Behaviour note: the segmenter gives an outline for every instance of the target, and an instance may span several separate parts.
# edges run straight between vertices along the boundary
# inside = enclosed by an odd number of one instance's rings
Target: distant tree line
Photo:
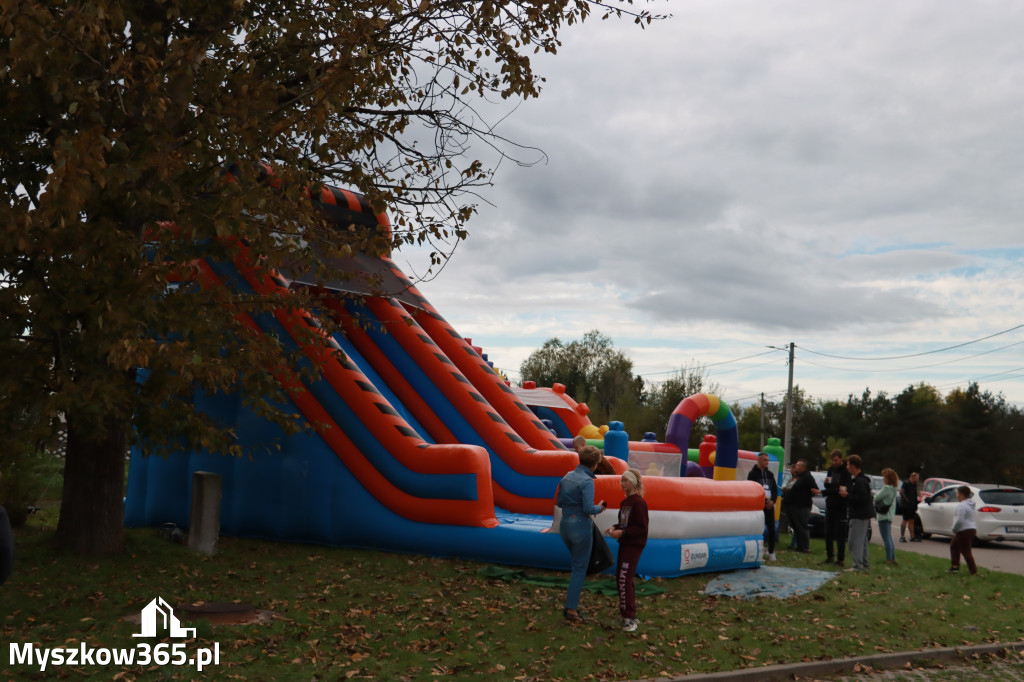
[[[1024,486],[1024,411],[1007,403],[1002,395],[984,391],[974,382],[943,395],[934,387],[924,382],[910,386],[894,396],[865,389],[860,396],[851,395],[845,400],[813,400],[797,385],[793,392],[791,459],[806,459],[812,467],[825,468],[829,451],[838,447],[846,454],[857,453],[864,458],[866,472],[878,474],[885,467],[893,467],[902,479],[915,470],[924,478],[936,476]],[[722,387],[708,379],[705,367],[698,364],[686,365],[659,382],[649,382],[634,374],[632,361],[603,333],[592,329],[579,340],[566,343],[554,337],[527,358],[520,367],[522,381],[532,380],[543,387],[562,382],[568,393],[591,408],[590,420],[601,425],[613,419],[623,421],[632,439],[640,440],[645,432],[652,432],[662,441],[673,409],[686,397],[701,392],[722,396]],[[759,451],[762,440],[762,403],[742,407],[735,403],[731,407],[738,424],[741,449]],[[763,402],[764,438],[785,438],[785,395],[777,401]],[[709,419],[701,419],[691,433],[690,447],[697,447],[706,434],[715,432]]]

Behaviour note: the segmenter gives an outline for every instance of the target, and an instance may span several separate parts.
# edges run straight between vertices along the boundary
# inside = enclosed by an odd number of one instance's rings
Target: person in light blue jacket
[[[876,512],[876,520],[885,549],[886,557],[886,564],[897,565],[895,557],[895,547],[892,537],[891,530],[894,517],[899,479],[895,471],[890,468],[884,468],[881,473],[883,478],[884,486],[874,497]],[[885,511],[880,511],[880,506]]]
[[[594,503],[595,488],[594,481],[596,477],[594,471],[602,459],[602,452],[594,446],[586,446],[579,450],[580,465],[565,475],[559,483],[556,504],[561,510],[559,533],[570,553],[572,570],[563,613],[565,619],[571,622],[580,622],[585,620],[577,608],[584,583],[592,549],[592,521],[590,517],[604,511],[606,507],[605,501]]]

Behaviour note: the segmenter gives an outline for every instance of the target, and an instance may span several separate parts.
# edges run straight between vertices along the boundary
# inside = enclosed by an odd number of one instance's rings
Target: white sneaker
[[[622,630],[626,632],[634,632],[637,630],[639,622],[637,619],[625,619],[623,625]]]
[[[777,558],[775,553],[769,553],[767,556],[767,560],[772,561],[777,561]]]

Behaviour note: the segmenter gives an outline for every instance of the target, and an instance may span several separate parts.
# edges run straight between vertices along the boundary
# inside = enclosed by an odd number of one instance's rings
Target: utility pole
[[[765,424],[764,401],[764,393],[762,392],[760,396],[760,448],[759,452],[764,452],[765,442]]]
[[[794,353],[795,345],[792,341],[789,345],[789,373],[787,397],[785,421],[784,456],[784,464],[788,466],[791,462],[792,424],[793,394],[794,360]]]

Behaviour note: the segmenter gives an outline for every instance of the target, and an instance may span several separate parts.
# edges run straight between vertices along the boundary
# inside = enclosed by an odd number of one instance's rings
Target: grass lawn
[[[981,570],[979,576],[945,574],[946,560],[900,552],[898,567],[885,567],[882,547],[870,546],[873,569],[869,574],[841,573],[814,593],[783,600],[761,598],[750,601],[705,596],[702,590],[715,573],[652,581],[667,592],[639,598],[640,629],[631,635],[618,630],[617,598],[585,592],[580,607],[592,617],[589,623],[573,627],[562,622],[562,589],[482,578],[476,562],[223,537],[218,556],[205,558],[160,538],[156,529],[129,530],[127,554],[103,560],[86,560],[52,551],[49,542],[57,513],[51,508],[33,516],[27,527],[17,531],[18,560],[13,577],[0,589],[0,641],[40,648],[128,648],[140,643],[138,622],[124,621],[158,595],[173,606],[211,602],[242,602],[274,613],[269,622],[244,625],[213,625],[203,619],[184,623],[199,630],[186,651],[219,645],[220,663],[200,673],[187,666],[158,665],[60,666],[39,674],[38,667],[13,663],[10,650],[0,658],[0,680],[95,676],[124,680],[198,679],[295,680],[361,679],[416,680],[450,677],[526,680],[633,679],[727,670],[778,663],[958,645],[1016,641],[1024,636],[1024,577]],[[814,539],[810,556],[779,551],[781,566],[821,569],[822,541]],[[531,576],[567,575],[529,568]]]

